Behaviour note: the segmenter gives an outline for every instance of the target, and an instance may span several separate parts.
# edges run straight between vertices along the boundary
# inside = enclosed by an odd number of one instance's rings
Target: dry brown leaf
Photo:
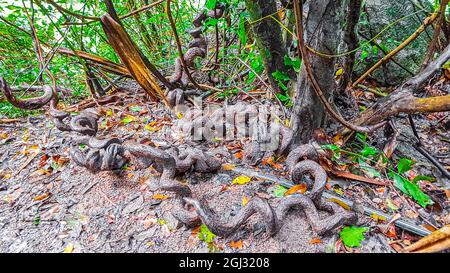
[[[42,195],[38,196],[34,198],[33,197],[33,201],[41,201],[45,199],[46,199],[51,196],[51,193],[47,192],[49,193],[46,193]]]
[[[235,241],[231,241],[229,244],[230,247],[236,249],[242,249],[243,247],[243,240],[240,240],[236,242]]]
[[[321,243],[321,239],[317,237],[312,239],[309,241],[309,244],[317,244]]]
[[[232,164],[225,164],[222,166],[223,170],[228,171],[229,171],[233,170],[236,166]]]

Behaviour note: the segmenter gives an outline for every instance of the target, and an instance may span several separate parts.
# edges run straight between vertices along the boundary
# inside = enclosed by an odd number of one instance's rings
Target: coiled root
[[[35,110],[41,108],[45,105],[48,104],[53,97],[54,96],[52,88],[49,86],[43,86],[44,93],[42,96],[34,98],[26,99],[18,99],[14,96],[5,79],[0,76],[0,90],[2,90],[5,95],[6,99],[14,106],[22,109],[31,110]]]
[[[200,201],[190,198],[183,198],[187,205],[193,207],[198,217],[211,231],[217,235],[224,237],[228,237],[237,231],[253,214],[259,214],[262,218],[266,226],[266,230],[271,237],[281,228],[284,219],[292,208],[298,208],[303,210],[312,228],[317,234],[322,235],[332,230],[341,225],[354,223],[356,220],[356,214],[346,211],[336,204],[322,200],[322,194],[326,183],[327,177],[326,173],[319,164],[311,160],[304,160],[296,163],[291,172],[292,180],[296,183],[300,182],[301,176],[306,173],[311,174],[314,178],[314,182],[308,195],[293,195],[283,198],[275,209],[265,200],[255,197],[234,216],[230,219],[224,219],[212,210],[204,200]],[[311,145],[305,145],[297,148],[290,156],[290,160],[304,156],[315,157]],[[186,221],[185,224],[190,225],[199,221],[193,212],[189,212],[188,217],[178,218],[181,221]],[[332,215],[322,219],[319,215],[318,209],[330,212]]]
[[[186,63],[188,69],[195,69],[195,59],[198,57],[205,58],[207,54],[207,43],[206,39],[203,35],[203,23],[208,17],[218,19],[223,16],[225,11],[225,7],[221,4],[217,4],[216,8],[207,12],[208,13],[202,12],[196,17],[192,23],[196,27],[188,33],[193,37],[193,40],[189,43],[187,52],[183,56]],[[183,88],[186,87],[189,82],[189,78],[184,70],[182,62],[180,58],[175,59],[175,68],[174,72],[169,80],[172,84],[179,83]],[[173,107],[174,105],[170,105]]]

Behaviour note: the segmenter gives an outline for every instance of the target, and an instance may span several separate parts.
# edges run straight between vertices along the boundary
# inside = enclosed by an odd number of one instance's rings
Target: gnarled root
[[[205,58],[207,53],[207,42],[205,38],[202,34],[203,30],[203,23],[208,17],[218,19],[223,16],[225,11],[225,7],[218,3],[214,10],[211,10],[206,13],[202,12],[196,17],[192,23],[196,27],[188,33],[194,38],[188,45],[188,50],[183,57],[186,61],[187,69],[194,69],[195,59],[198,57]],[[169,81],[174,84],[176,83],[180,83],[182,87],[186,87],[189,81],[189,79],[183,67],[181,59],[177,58],[175,62],[175,70]]]
[[[317,160],[317,154],[311,145],[305,145],[297,148],[288,157],[291,163],[295,164],[291,171],[293,182],[299,183],[303,174],[310,173],[314,178],[314,182],[308,195],[292,195],[281,199],[275,211],[267,201],[256,196],[233,217],[228,220],[222,218],[209,208],[208,204],[204,200],[200,201],[190,198],[183,198],[187,205],[193,207],[197,215],[192,212],[184,215],[178,219],[190,225],[198,221],[197,216],[214,234],[224,237],[228,237],[239,229],[253,214],[260,214],[265,224],[269,235],[272,236],[281,228],[283,220],[285,219],[291,208],[295,207],[303,210],[312,228],[317,234],[322,235],[344,224],[351,224],[357,222],[356,214],[345,210],[336,204],[322,200],[322,194],[324,190],[327,179],[327,174],[319,164],[311,160],[305,160],[298,162],[302,157],[306,157]],[[329,211],[332,215],[322,219],[319,215],[318,209]]]
[[[42,96],[34,98],[26,99],[18,99],[14,96],[5,79],[0,76],[0,88],[3,92],[5,94],[5,98],[14,106],[22,109],[31,110],[35,110],[41,108],[45,105],[48,104],[53,97],[54,96],[52,88],[49,86],[43,86],[44,93]]]
[[[227,237],[235,232],[253,215],[257,213],[261,215],[266,225],[267,230],[270,235],[274,235],[277,231],[278,223],[277,217],[273,209],[266,200],[256,197],[255,197],[234,216],[229,220],[223,219],[210,209],[205,200],[200,201],[189,198],[184,198],[185,202],[189,205],[194,207],[199,217],[206,226],[215,234],[222,237]]]

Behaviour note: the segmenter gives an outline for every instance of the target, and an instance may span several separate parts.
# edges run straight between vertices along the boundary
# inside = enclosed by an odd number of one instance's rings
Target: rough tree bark
[[[253,29],[258,48],[264,63],[265,69],[267,73],[270,85],[278,93],[284,93],[278,85],[272,74],[277,71],[283,72],[289,75],[291,79],[295,79],[295,73],[284,65],[284,58],[287,53],[286,47],[283,41],[281,27],[278,23],[268,16],[272,15],[278,20],[280,19],[277,13],[277,6],[275,0],[244,0],[251,19],[253,23]]]
[[[309,1],[309,10],[306,18],[304,22],[304,39],[308,45],[318,51],[329,54],[335,54],[340,44],[341,31],[339,31],[340,23],[344,17],[345,5],[345,0],[322,0],[313,2]],[[294,132],[294,144],[307,143],[312,137],[314,130],[323,126],[326,120],[326,112],[319,98],[316,94],[308,79],[306,71],[302,68],[298,84],[294,105],[292,117],[292,125]],[[330,101],[335,85],[335,60],[333,59],[320,57],[311,53],[310,58],[314,73],[318,78],[321,88]]]

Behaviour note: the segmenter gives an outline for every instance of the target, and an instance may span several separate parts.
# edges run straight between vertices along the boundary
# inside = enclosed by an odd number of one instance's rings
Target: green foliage
[[[394,181],[394,186],[404,193],[413,198],[417,203],[423,207],[434,204],[434,203],[430,198],[430,197],[423,192],[419,187],[418,185],[414,183],[394,172],[390,172],[389,175]]]
[[[209,248],[210,252],[214,252],[216,249],[217,248],[214,243],[215,243],[214,240],[216,236],[216,235],[211,232],[206,225],[202,224],[199,231],[198,236],[199,239],[207,244]]]
[[[428,195],[424,193],[416,183],[418,181],[426,180],[427,181],[434,181],[434,177],[422,176],[417,176],[411,181],[404,177],[404,174],[410,170],[415,163],[413,160],[406,158],[400,158],[396,164],[387,159],[385,155],[367,143],[367,134],[356,133],[356,138],[363,145],[359,152],[356,153],[342,148],[334,144],[323,145],[322,149],[332,151],[332,160],[337,162],[342,158],[342,154],[348,155],[359,169],[365,173],[368,177],[375,178],[381,178],[382,175],[375,166],[380,162],[386,163],[387,176],[394,181],[394,186],[402,192],[410,197],[423,207],[434,204]]]
[[[276,185],[274,191],[274,195],[279,198],[283,197],[285,193],[286,193],[288,189],[280,185]]]
[[[368,229],[367,227],[358,227],[354,226],[348,227],[349,226],[345,227],[344,227],[340,233],[340,239],[341,237],[343,243],[348,247],[359,247],[361,246],[361,242],[365,239],[364,234]]]
[[[294,59],[288,56],[285,56],[284,59],[284,63],[286,66],[291,68],[295,70],[293,71],[300,72],[301,64],[302,63],[300,59],[301,58],[294,58]]]
[[[285,85],[290,81],[290,79],[289,75],[282,71],[278,71],[278,70],[274,72],[273,71],[272,75],[275,80],[276,80],[278,85],[283,91],[287,91],[288,89],[289,88]]]

